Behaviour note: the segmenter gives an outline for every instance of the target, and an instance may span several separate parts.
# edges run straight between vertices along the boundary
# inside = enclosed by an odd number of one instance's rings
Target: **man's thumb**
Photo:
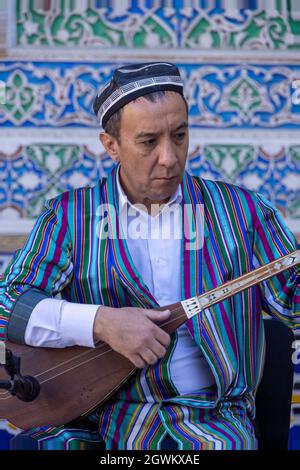
[[[160,311],[156,310],[147,310],[147,317],[151,320],[155,322],[164,320],[168,318],[172,312],[168,309]]]

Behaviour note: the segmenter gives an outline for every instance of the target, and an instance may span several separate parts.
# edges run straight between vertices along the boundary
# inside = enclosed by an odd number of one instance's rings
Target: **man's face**
[[[119,142],[110,136],[113,141],[109,147],[104,144],[115,161],[120,160],[120,175],[121,183],[131,203],[142,203],[149,207],[151,203],[165,203],[175,191],[182,178],[184,172],[188,149],[188,120],[185,104],[181,96],[175,92],[168,91],[158,102],[150,102],[142,97],[124,106],[121,118],[120,135]]]

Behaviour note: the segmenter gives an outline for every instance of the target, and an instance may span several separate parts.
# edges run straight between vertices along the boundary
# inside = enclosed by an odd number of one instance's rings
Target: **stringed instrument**
[[[12,351],[14,355],[21,357],[22,371],[35,377],[40,385],[40,392],[37,398],[30,402],[24,402],[13,396],[6,390],[0,390],[0,418],[6,419],[21,429],[47,425],[62,425],[88,413],[103,403],[110,397],[138,370],[128,359],[111,349],[107,343],[98,343],[95,348],[75,347],[70,347],[62,349],[38,348],[6,342],[6,347]],[[170,334],[187,320],[207,308],[294,266],[300,262],[300,249],[289,254],[200,295],[171,305],[162,307],[162,311],[168,309],[172,312],[170,317],[159,326]],[[0,366],[0,379],[7,379],[4,368]]]

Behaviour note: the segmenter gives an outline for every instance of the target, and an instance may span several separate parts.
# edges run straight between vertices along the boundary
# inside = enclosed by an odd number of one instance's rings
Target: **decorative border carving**
[[[116,47],[153,48],[174,48],[201,49],[254,50],[260,49],[273,50],[294,50],[300,48],[300,38],[298,32],[300,22],[299,18],[291,8],[291,3],[284,0],[273,2],[263,8],[254,9],[212,8],[200,8],[200,2],[184,2],[170,1],[165,6],[156,1],[149,3],[139,0],[132,2],[115,2],[113,6],[109,5],[99,8],[97,3],[80,1],[57,3],[55,9],[38,9],[32,1],[16,0],[15,5],[11,5],[15,12],[16,30],[16,44],[25,47],[83,47],[112,48]]]
[[[264,65],[246,64],[242,65],[216,64],[179,64],[190,109],[190,126],[197,128],[211,128],[226,129],[230,128],[247,129],[263,128],[268,129],[300,129],[300,106],[293,104],[292,97],[296,91],[292,88],[293,81],[300,77],[300,65]],[[111,76],[116,64],[91,62],[87,63],[69,62],[14,62],[6,61],[0,65],[0,78],[6,85],[6,103],[0,105],[0,124],[9,127],[32,126],[63,127],[99,127],[91,107],[98,90]]]

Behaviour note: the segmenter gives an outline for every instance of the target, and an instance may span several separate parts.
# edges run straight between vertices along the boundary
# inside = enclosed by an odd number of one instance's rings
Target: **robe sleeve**
[[[278,211],[261,195],[257,193],[256,207],[253,255],[253,262],[255,267],[259,267],[296,250],[297,246],[295,238],[282,219]],[[295,329],[300,327],[300,264],[284,271],[259,284],[259,287],[264,311],[282,321],[288,326]]]
[[[37,303],[48,297],[52,297],[63,290],[70,281],[73,275],[72,252],[71,238],[68,229],[67,219],[62,207],[62,202],[59,197],[46,202],[44,211],[37,220],[34,227],[23,248],[17,251],[7,268],[0,278],[0,340],[9,339],[16,342],[24,342],[24,334],[31,313]]]

